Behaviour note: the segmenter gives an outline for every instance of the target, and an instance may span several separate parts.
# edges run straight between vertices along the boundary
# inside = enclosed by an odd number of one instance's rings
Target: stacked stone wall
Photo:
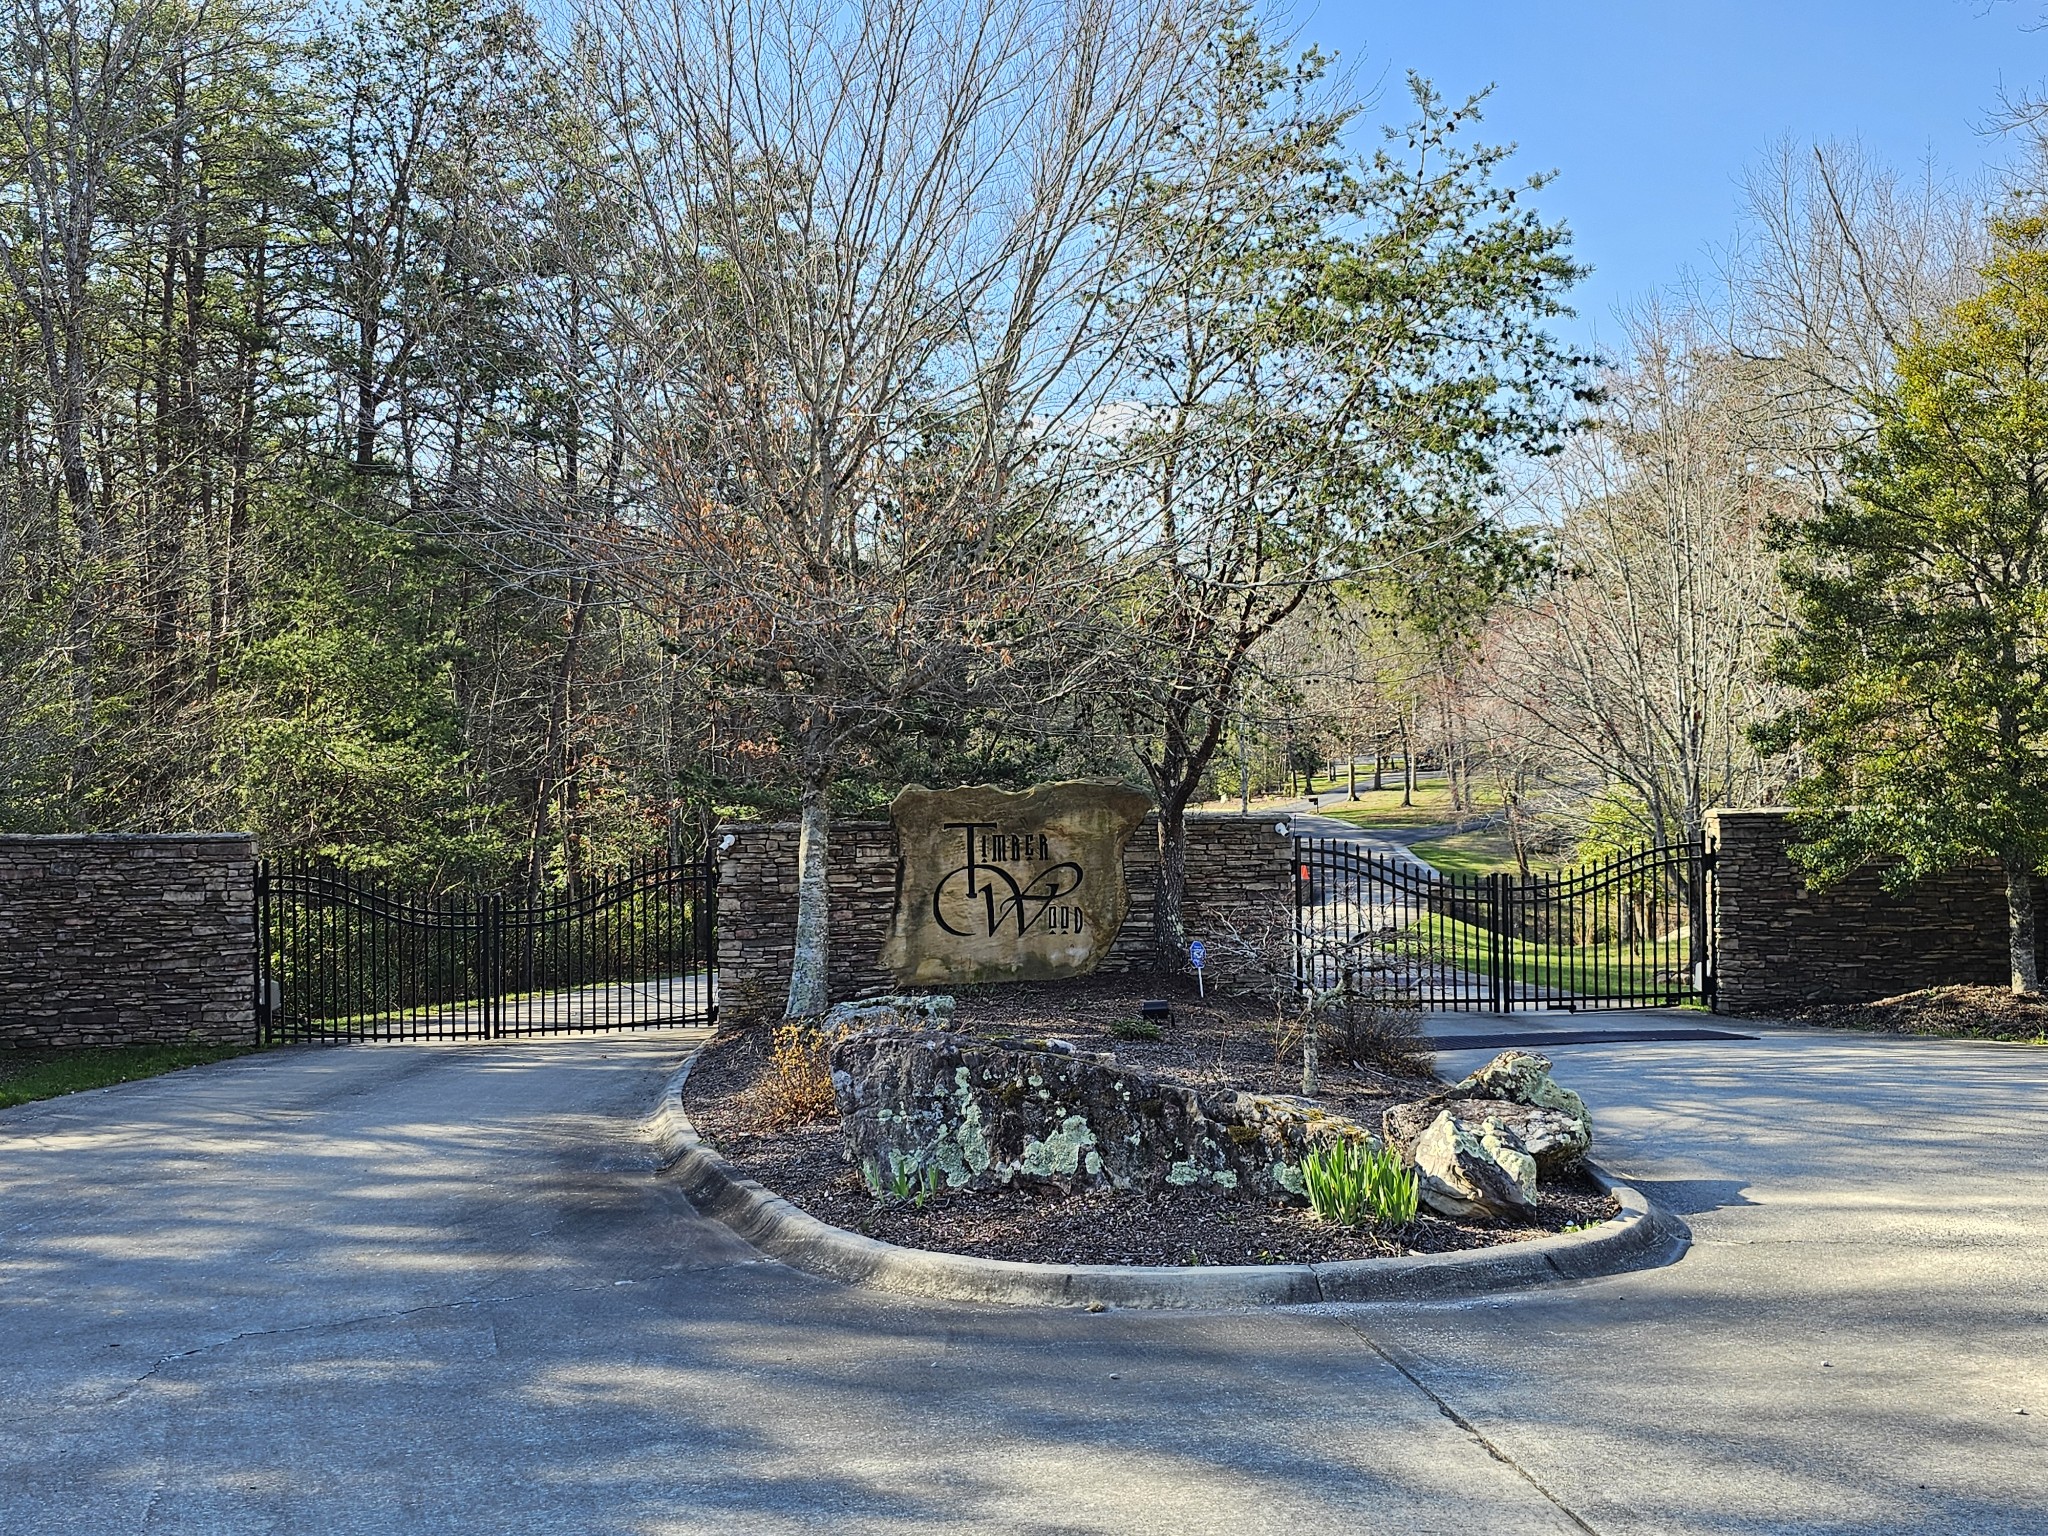
[[[1867,1001],[1943,984],[2002,984],[2009,980],[2007,900],[2003,872],[1994,864],[1965,867],[1923,880],[1895,894],[1884,889],[1882,867],[1863,868],[1822,892],[1808,891],[1803,873],[1786,852],[1794,837],[1789,812],[1774,809],[1718,812],[1709,817],[1709,836],[1716,846],[1714,947],[1718,1008],[1731,1013],[1762,1014],[1819,1003]]]
[[[154,1043],[254,1044],[255,859],[253,838],[242,834],[0,836],[0,1048],[26,1046],[76,1047]]]
[[[721,1014],[740,1022],[779,1014],[785,999],[794,947],[798,829],[794,823],[728,823],[718,829],[719,894],[718,955]],[[1186,932],[1196,938],[1226,922],[1248,931],[1286,919],[1292,900],[1289,840],[1274,831],[1274,818],[1203,814],[1188,817]],[[875,963],[893,918],[899,870],[894,828],[883,821],[841,821],[832,827],[828,878],[831,892],[830,986],[835,999],[891,984],[891,977]],[[1149,964],[1160,853],[1156,817],[1146,817],[1125,849],[1123,867],[1130,898],[1128,913],[1101,971],[1126,972]]]

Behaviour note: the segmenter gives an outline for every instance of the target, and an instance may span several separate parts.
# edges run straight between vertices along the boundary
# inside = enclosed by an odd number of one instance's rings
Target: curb
[[[1618,1216],[1588,1231],[1557,1234],[1491,1249],[1314,1264],[1205,1266],[1154,1266],[1043,1264],[948,1254],[896,1246],[829,1225],[745,1176],[702,1142],[680,1102],[695,1056],[672,1074],[645,1126],[656,1145],[659,1169],[676,1177],[693,1205],[768,1256],[815,1275],[913,1296],[1007,1305],[1198,1309],[1298,1304],[1452,1299],[1661,1266],[1677,1261],[1691,1244],[1686,1224],[1588,1161],[1581,1166],[1621,1205]]]

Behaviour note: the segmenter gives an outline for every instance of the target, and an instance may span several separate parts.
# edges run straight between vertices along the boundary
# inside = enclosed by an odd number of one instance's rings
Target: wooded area
[[[1909,430],[2006,332],[2041,333],[2037,175],[1987,187],[1906,181],[1844,149],[1791,149],[1752,173],[1746,223],[1713,276],[1634,314],[1619,358],[1578,357],[1553,334],[1578,269],[1532,178],[1426,82],[1370,103],[1317,51],[1275,42],[1247,7],[1176,0],[615,1],[547,22],[503,0],[373,0],[303,19],[228,0],[4,0],[0,250],[0,830],[250,828],[269,850],[312,852],[422,886],[570,887],[652,852],[694,853],[723,814],[800,814],[816,926],[831,816],[875,807],[906,782],[1020,784],[1085,772],[1144,784],[1162,807],[1161,964],[1178,964],[1177,865],[1189,805],[1269,787],[1311,762],[1428,758],[1447,774],[1453,806],[1500,811],[1521,863],[1582,848],[1697,838],[1707,809],[1805,796],[1825,867],[1899,837],[1899,814],[1845,842],[1823,823],[1903,753],[1915,796],[1966,779],[2005,819],[1916,853],[1916,869],[1983,852],[2039,864],[2041,721],[1971,696],[1937,666],[1883,680],[1824,636],[1855,608],[1823,579],[1870,528],[1822,514],[1895,496]],[[1982,432],[1974,470],[1990,501],[2015,509],[1987,662],[2017,699],[2042,655],[2041,501],[2028,434]],[[1923,602],[1984,639],[1983,591],[1935,550]],[[1945,689],[1967,725],[1923,752],[1913,704]],[[2000,285],[2023,293],[2000,326],[1966,307]],[[1948,545],[1966,564],[1987,524],[1972,502]]]
[[[1234,692],[1256,642],[1411,508],[1476,522],[1472,484],[1504,444],[1561,426],[1539,320],[1572,270],[1459,113],[1422,94],[1409,133],[1362,163],[1337,142],[1356,110],[1304,59],[1269,48],[1245,15],[1126,4],[778,10],[747,5],[621,6],[551,41],[517,5],[365,5],[308,31],[246,6],[20,4],[7,17],[6,651],[0,820],[14,829],[248,825],[273,849],[313,849],[439,881],[567,881],[653,845],[693,846],[722,805],[871,802],[898,782],[1156,767],[1184,802],[1203,774],[1220,711],[1155,749],[1100,685],[1177,658],[1198,711]],[[1155,644],[1217,625],[1231,593],[1249,603],[1218,642]],[[1199,355],[1170,356],[1176,319],[1200,314]]]

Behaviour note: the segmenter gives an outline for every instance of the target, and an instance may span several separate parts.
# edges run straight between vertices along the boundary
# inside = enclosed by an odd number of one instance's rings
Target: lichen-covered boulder
[[[993,1041],[943,1031],[887,1029],[852,1035],[833,1044],[829,1057],[841,1121],[854,1162],[878,1192],[901,1178],[936,1177],[953,1190],[1012,1186],[1143,1188],[1207,1185],[1245,1195],[1302,1194],[1299,1164],[1313,1146],[1332,1139],[1373,1140],[1366,1128],[1297,1100],[1240,1093],[1207,1094],[1120,1066],[1112,1054],[1081,1052],[1058,1041]]]
[[[1512,1176],[1529,1202],[1534,1203],[1538,1196],[1538,1166],[1536,1160],[1511,1131],[1507,1130],[1498,1119],[1490,1118],[1483,1122],[1480,1132],[1481,1145],[1494,1161]]]
[[[1534,1161],[1540,1176],[1549,1179],[1568,1171],[1591,1147],[1590,1122],[1553,1109],[1545,1109],[1503,1100],[1484,1098],[1448,1099],[1434,1098],[1390,1106],[1381,1116],[1385,1142],[1409,1162],[1419,1136],[1442,1114],[1448,1113],[1461,1125],[1478,1136],[1488,1121],[1498,1122]]]
[[[820,1028],[829,1038],[869,1030],[943,1027],[954,1011],[955,999],[949,995],[880,995],[835,1004],[820,1018]]]
[[[1458,1219],[1477,1215],[1512,1219],[1526,1214],[1534,1205],[1534,1160],[1521,1153],[1516,1167],[1509,1167],[1496,1155],[1495,1147],[1511,1150],[1497,1122],[1490,1124],[1492,1147],[1486,1134],[1474,1134],[1449,1113],[1440,1113],[1416,1141],[1413,1154],[1420,1201],[1438,1213]]]
[[[1580,1095],[1557,1084],[1551,1075],[1551,1061],[1542,1055],[1519,1050],[1507,1050],[1438,1097],[1445,1099],[1492,1099],[1557,1111],[1585,1122],[1590,1140],[1590,1116]]]

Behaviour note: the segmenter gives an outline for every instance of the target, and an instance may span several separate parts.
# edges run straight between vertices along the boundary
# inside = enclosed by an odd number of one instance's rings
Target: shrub
[[[1404,995],[1369,971],[1352,971],[1324,1014],[1320,1055],[1326,1061],[1356,1067],[1372,1067],[1406,1075],[1428,1076],[1432,1071],[1431,1048],[1422,1026],[1422,1009],[1414,996]]]
[[[1215,991],[1261,994],[1274,1004],[1273,1038],[1277,1060],[1300,1059],[1304,1096],[1318,1093],[1318,1072],[1322,1063],[1374,1068],[1405,1076],[1433,1076],[1431,1049],[1423,1030],[1420,1000],[1402,986],[1403,963],[1377,934],[1304,942],[1289,920],[1247,930],[1219,922],[1213,942]]]
[[[1352,1227],[1366,1220],[1397,1225],[1412,1220],[1417,1211],[1419,1192],[1416,1177],[1391,1148],[1375,1148],[1368,1142],[1347,1140],[1328,1143],[1311,1151],[1301,1165],[1305,1188],[1313,1212],[1320,1219]]]
[[[765,1118],[773,1129],[831,1119],[837,1112],[828,1059],[830,1040],[823,1032],[807,1021],[797,1020],[775,1027],[771,1039],[768,1073],[761,1088]]]
[[[1141,1018],[1115,1020],[1108,1027],[1108,1033],[1116,1039],[1131,1041],[1156,1041],[1162,1039],[1162,1032],[1156,1024]]]

